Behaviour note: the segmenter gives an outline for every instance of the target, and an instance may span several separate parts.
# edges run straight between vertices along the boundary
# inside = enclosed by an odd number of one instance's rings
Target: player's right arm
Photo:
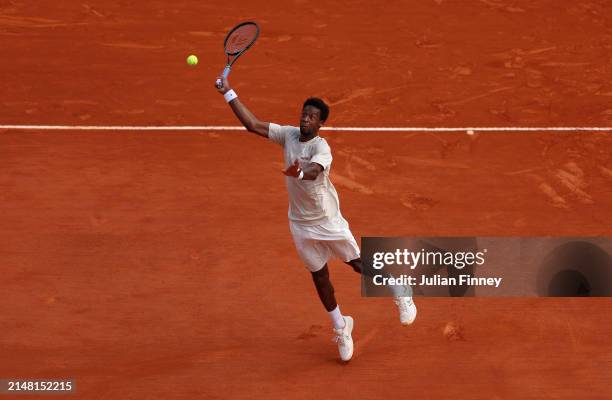
[[[269,122],[265,122],[258,120],[242,102],[237,97],[229,102],[231,108],[234,113],[247,130],[263,137],[268,137],[269,127]],[[222,80],[222,86],[217,88],[218,93],[225,94],[231,90],[227,78],[218,77]]]

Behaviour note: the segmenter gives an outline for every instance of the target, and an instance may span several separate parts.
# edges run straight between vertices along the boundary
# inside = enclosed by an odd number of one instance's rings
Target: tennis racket
[[[232,66],[240,56],[250,48],[255,42],[259,35],[259,26],[254,22],[249,21],[241,23],[233,28],[227,35],[224,42],[224,47],[227,58],[227,63],[223,71],[222,76],[225,80],[229,74]],[[217,88],[221,88],[223,84],[221,79],[217,79],[216,84]]]

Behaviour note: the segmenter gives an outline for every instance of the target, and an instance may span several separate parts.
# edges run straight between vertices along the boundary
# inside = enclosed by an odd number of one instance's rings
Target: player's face
[[[309,105],[303,108],[300,120],[300,131],[302,135],[308,136],[318,132],[323,123],[320,118],[321,114],[320,110],[313,106]]]

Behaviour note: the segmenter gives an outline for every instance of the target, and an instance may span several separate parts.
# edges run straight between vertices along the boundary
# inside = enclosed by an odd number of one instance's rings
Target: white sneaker
[[[351,335],[353,328],[354,322],[352,317],[348,316],[343,316],[345,323],[345,327],[341,329],[334,329],[334,334],[336,335],[334,339],[337,343],[340,356],[342,361],[348,361],[352,358],[353,352],[353,340]]]
[[[409,325],[413,323],[416,318],[417,314],[417,309],[411,297],[396,297],[395,302],[398,307],[400,315],[400,321],[402,325]]]

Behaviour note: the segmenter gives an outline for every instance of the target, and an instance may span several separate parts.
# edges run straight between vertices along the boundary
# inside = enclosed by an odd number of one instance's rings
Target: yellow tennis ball
[[[198,64],[198,60],[197,56],[193,55],[189,55],[187,58],[187,61],[188,65],[193,66],[197,65]]]

